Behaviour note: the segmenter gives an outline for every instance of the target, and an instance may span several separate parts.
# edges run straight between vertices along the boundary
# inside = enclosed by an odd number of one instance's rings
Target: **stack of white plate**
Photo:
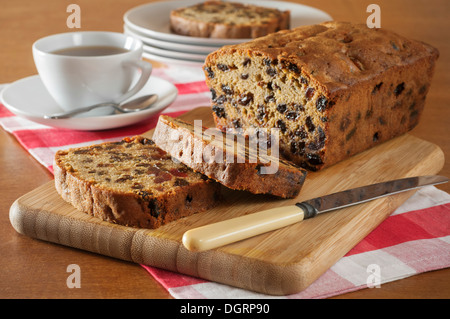
[[[178,35],[171,32],[169,18],[171,10],[192,5],[205,0],[177,0],[175,1],[164,1],[145,4],[134,8],[126,12],[124,16],[124,33],[140,39],[144,44],[144,57],[153,60],[166,63],[184,63],[202,64],[208,54],[225,45],[239,43],[248,41],[251,39],[218,39],[194,37]],[[333,20],[328,14],[318,9],[303,5],[279,1],[271,1],[261,0],[255,1],[247,0],[243,1],[231,0],[237,2],[252,4],[284,10],[290,10],[291,14],[291,27],[320,23],[326,21]]]

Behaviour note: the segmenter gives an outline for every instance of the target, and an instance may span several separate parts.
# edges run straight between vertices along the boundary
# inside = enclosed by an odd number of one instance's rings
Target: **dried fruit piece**
[[[238,103],[241,105],[246,106],[253,101],[253,99],[254,95],[250,92],[246,92],[248,93],[242,94],[239,97]]]
[[[405,83],[403,82],[399,84],[398,84],[394,90],[394,93],[397,98],[404,90],[405,88]]]

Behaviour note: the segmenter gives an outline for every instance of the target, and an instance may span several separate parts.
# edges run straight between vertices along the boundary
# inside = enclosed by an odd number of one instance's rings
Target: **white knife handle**
[[[299,206],[291,205],[267,210],[231,219],[189,230],[184,233],[182,241],[187,250],[199,252],[215,248],[251,237],[299,222],[308,217],[311,217],[307,210]]]

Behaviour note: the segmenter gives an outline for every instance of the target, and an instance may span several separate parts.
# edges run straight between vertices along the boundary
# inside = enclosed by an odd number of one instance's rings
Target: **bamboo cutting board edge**
[[[10,218],[13,228],[19,233],[29,237],[95,253],[140,264],[152,266],[241,288],[271,295],[285,295],[299,292],[305,289],[367,235],[397,207],[413,193],[396,195],[398,204],[393,205],[392,209],[384,209],[383,214],[377,214],[378,218],[370,227],[356,233],[346,244],[333,245],[344,237],[349,231],[344,231],[329,237],[319,244],[313,252],[303,257],[299,262],[279,263],[241,255],[233,248],[231,254],[226,247],[199,253],[190,252],[178,241],[171,239],[151,236],[148,230],[136,229],[108,223],[82,213],[77,213],[72,216],[56,215],[52,212],[40,209],[30,209],[30,205],[22,203],[22,197],[15,201],[10,210]],[[41,188],[35,189],[48,191],[53,185],[44,184]],[[265,234],[249,239],[254,241],[263,236],[273,236]],[[322,254],[327,254],[329,258],[320,258]],[[382,203],[375,206],[381,209],[384,205]],[[270,242],[270,238],[264,240]]]
[[[108,223],[77,211],[59,197],[51,181],[16,200],[10,210],[10,220],[16,231],[27,236],[138,263],[162,268],[242,288],[273,295],[283,295],[298,292],[307,287],[362,239],[414,192],[409,192],[370,202],[359,208],[351,207],[332,214],[325,214],[292,226],[211,251],[196,253],[186,250],[181,243],[181,233],[194,225],[209,223],[218,218],[228,218],[260,209],[258,197],[250,203],[248,211],[237,211],[245,208],[243,199],[222,214],[220,210],[195,215],[155,230],[136,229]],[[415,148],[423,148],[420,153],[421,160],[401,173],[406,176],[434,174],[440,171],[444,162],[443,152],[437,146],[408,135],[405,135],[394,140],[378,146],[380,152],[391,144],[400,146],[406,143]],[[353,177],[351,167],[344,161],[321,172],[311,173],[304,186],[305,192],[320,196],[327,192],[340,190],[342,177],[335,176],[335,172]],[[309,248],[299,248],[305,250],[304,254],[287,258],[286,253],[280,249],[279,241],[287,237],[296,238],[297,234]],[[351,160],[357,170],[364,171],[371,162],[363,160],[365,156],[377,151],[372,150],[368,153],[359,155]],[[328,175],[331,184],[338,189],[323,188],[323,177]],[[204,116],[204,108],[199,108],[192,112],[196,118]],[[328,227],[330,234],[324,232],[319,239],[313,237],[324,228]],[[287,204],[291,201],[270,201],[270,205]],[[242,193],[230,193],[233,195],[245,197]],[[378,155],[385,159],[390,153]],[[58,213],[63,210],[70,213],[62,215]],[[171,236],[164,234],[176,230]],[[334,223],[346,221],[338,225]]]

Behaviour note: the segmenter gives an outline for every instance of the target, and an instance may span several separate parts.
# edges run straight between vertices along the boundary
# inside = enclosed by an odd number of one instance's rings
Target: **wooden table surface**
[[[168,292],[139,265],[33,239],[17,234],[10,224],[8,214],[10,206],[18,197],[51,180],[53,176],[23,149],[13,136],[0,129],[0,187],[2,195],[0,201],[0,298],[171,298]],[[349,21],[365,23],[367,16],[366,7],[371,3],[377,3],[381,9],[381,27],[394,30],[403,35],[427,42],[440,50],[440,56],[421,122],[411,133],[416,136],[439,145],[445,153],[446,158],[450,157],[450,75],[450,23],[448,16],[450,1],[446,0],[402,0],[375,1],[345,0],[304,0],[296,2],[314,6],[327,12],[336,20]],[[122,32],[124,12],[149,0],[79,0],[75,1],[29,0],[3,1],[0,13],[0,62],[0,83],[7,83],[37,73],[32,59],[31,46],[35,40],[50,34],[70,31],[66,25],[67,7],[70,3],[77,3],[81,9],[81,30],[101,30]],[[382,285],[380,288],[364,289],[335,297],[342,298],[450,298],[450,268],[418,275]],[[69,264],[79,264],[81,271],[81,288],[69,289],[66,284],[68,274],[66,270]],[[450,165],[447,160],[441,175],[450,176]],[[450,193],[450,184],[438,187]]]

